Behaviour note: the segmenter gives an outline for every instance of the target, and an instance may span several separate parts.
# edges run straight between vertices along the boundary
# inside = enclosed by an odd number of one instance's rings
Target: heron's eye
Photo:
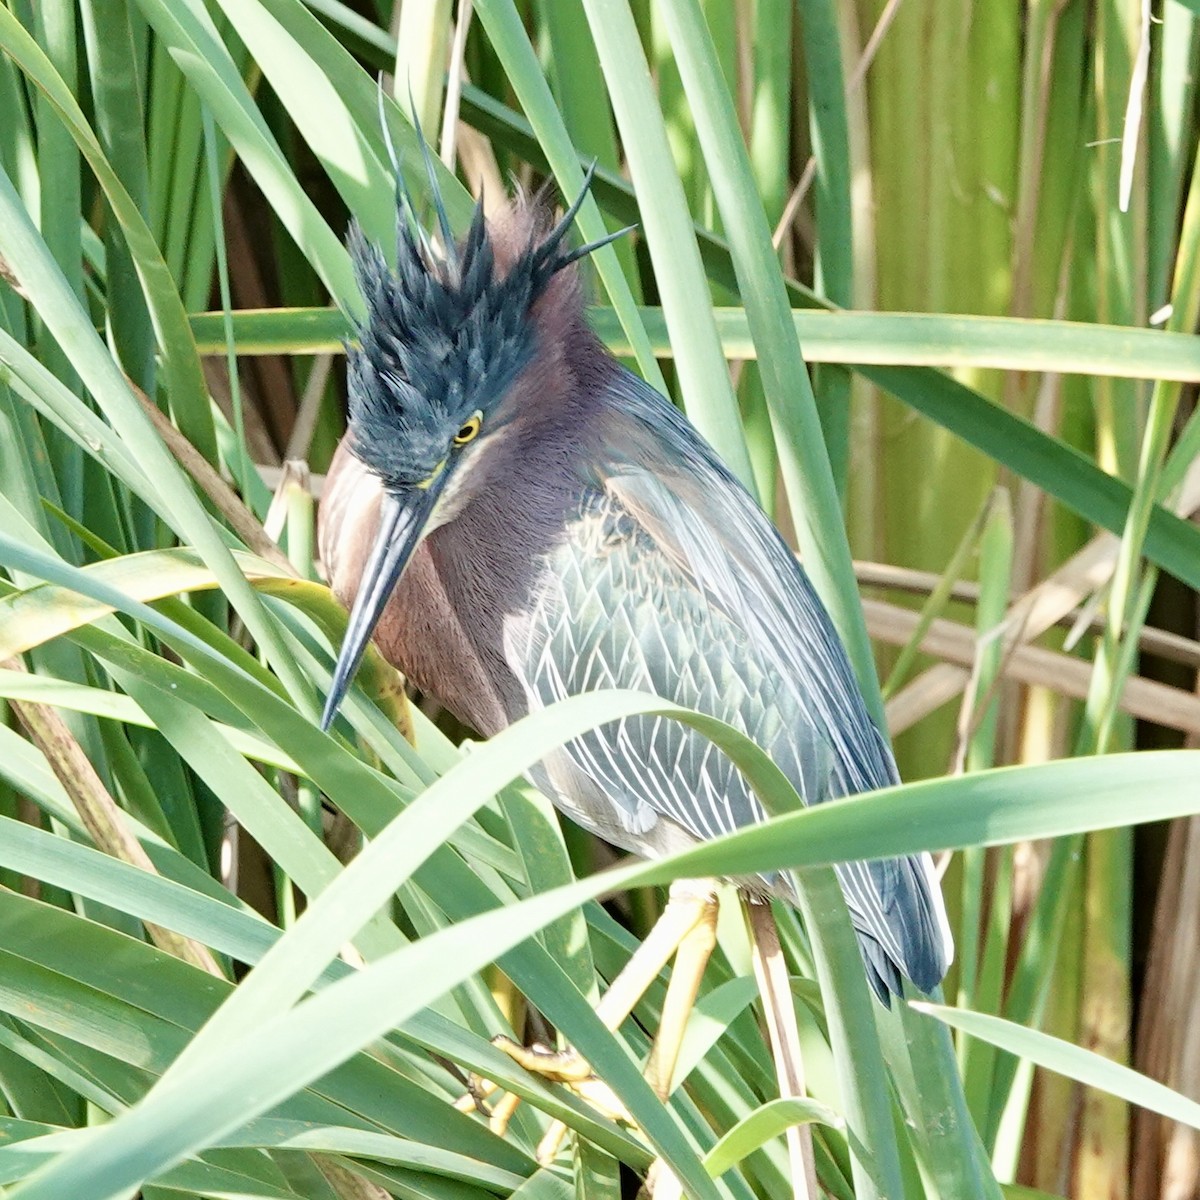
[[[455,445],[465,445],[472,441],[480,431],[482,423],[482,413],[476,412],[461,426],[454,436],[453,441]]]

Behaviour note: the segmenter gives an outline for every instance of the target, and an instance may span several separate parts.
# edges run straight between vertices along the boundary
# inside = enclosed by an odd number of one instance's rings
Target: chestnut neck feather
[[[455,517],[428,535],[394,594],[376,632],[381,650],[423,690],[435,696],[460,719],[488,736],[525,713],[526,695],[504,658],[504,618],[527,611],[547,555],[569,530],[585,490],[602,486],[597,469],[609,446],[620,443],[619,418],[602,400],[620,369],[587,326],[577,288],[571,286],[541,322],[532,360],[503,398],[496,415],[505,419],[504,431],[491,440],[472,467],[464,500]]]

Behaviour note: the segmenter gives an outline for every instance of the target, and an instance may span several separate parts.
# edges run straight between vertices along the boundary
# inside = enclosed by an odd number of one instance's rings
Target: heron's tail
[[[954,956],[953,941],[937,875],[929,854],[904,858],[842,865],[836,869],[849,906],[871,986],[883,1004],[890,1007],[890,995],[902,995],[902,976],[907,978],[924,993],[932,992],[942,980]]]

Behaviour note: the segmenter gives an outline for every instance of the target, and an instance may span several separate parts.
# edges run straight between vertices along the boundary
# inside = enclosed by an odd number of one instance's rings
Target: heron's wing
[[[831,759],[818,741],[807,737],[781,678],[765,670],[729,612],[707,595],[695,576],[682,567],[631,514],[616,492],[588,492],[564,539],[548,560],[534,607],[510,631],[509,660],[524,683],[532,707],[540,707],[572,695],[611,687],[647,691],[718,717],[752,737],[778,757],[798,788],[815,800],[827,791]],[[638,715],[607,725],[572,742],[565,750],[574,767],[601,790],[595,802],[608,805],[621,827],[613,839],[633,849],[645,849],[645,836],[663,816],[696,839],[709,838],[764,819],[763,810],[730,760],[701,735],[670,719]],[[603,825],[604,812],[592,812],[591,822]]]
[[[808,804],[895,784],[899,779],[890,749],[867,713],[845,651],[807,576],[748,496],[739,489],[726,493],[715,478],[699,487],[694,473],[631,471],[612,477],[610,486],[664,552],[674,557],[706,596],[709,609],[724,612],[735,635],[750,648],[759,673],[778,682],[772,704],[782,727],[763,744]],[[895,963],[925,991],[939,983],[952,954],[952,943],[931,859],[923,856],[840,864],[836,871],[872,970],[896,992]]]
[[[676,420],[666,402],[645,421],[631,423],[612,441],[620,450],[599,466],[597,487],[588,493],[566,539],[550,560],[538,602],[511,657],[535,706],[595,688],[620,687],[649,691],[718,717],[749,735],[773,756],[807,804],[896,783],[893,757],[867,714],[842,645],[807,578],[765,517],[684,423],[666,462],[659,424]],[[566,750],[574,768],[602,794],[630,837],[613,839],[635,849],[661,816],[702,839],[763,819],[762,809],[730,761],[702,737],[671,721],[642,717],[614,723],[575,742]],[[877,985],[898,989],[895,964],[926,990],[940,980],[950,956],[948,928],[928,857],[841,865],[837,871]]]
[[[894,759],[870,718],[840,638],[802,568],[757,506],[740,487],[726,489],[721,478],[667,470],[626,469],[609,477],[606,485],[653,540],[659,552],[671,558],[709,605],[724,612],[752,645],[763,670],[777,674],[807,730],[828,748],[832,765],[824,791],[802,793],[807,804],[898,783]]]

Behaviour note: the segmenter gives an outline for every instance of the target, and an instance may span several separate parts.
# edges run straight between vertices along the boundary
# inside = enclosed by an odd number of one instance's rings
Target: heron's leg
[[[671,886],[667,905],[651,931],[596,1005],[596,1014],[608,1029],[615,1031],[631,1013],[666,964],[698,929],[706,931],[699,941],[709,940],[709,948],[700,963],[701,973],[715,938],[716,904],[715,885],[713,880],[681,880]],[[591,1068],[578,1052],[570,1048],[560,1051],[537,1045],[527,1048],[501,1036],[493,1042],[527,1070],[557,1082],[579,1083],[592,1077]],[[677,959],[663,1013],[666,1020],[679,963]],[[699,982],[698,978],[689,995],[692,1001]],[[682,1012],[685,1021],[691,1002]]]
[[[702,881],[706,891],[694,895],[695,906],[695,921],[678,945],[663,1007],[646,1071],[647,1077],[660,1099],[665,1100],[669,1096],[687,1022],[694,1006],[705,970],[716,944],[719,905],[712,880]]]
[[[718,904],[715,880],[679,880],[670,888],[667,906],[647,938],[596,1007],[599,1014],[610,996],[614,998],[603,1014],[607,1027],[615,1029],[632,1010],[674,952],[675,960],[646,1071],[647,1078],[661,1099],[667,1099],[685,1029],[705,968],[716,943]],[[589,1072],[586,1083],[573,1085],[580,1095],[610,1112],[621,1113],[619,1102],[609,1088]],[[568,1128],[562,1121],[553,1121],[537,1147],[537,1161],[549,1164],[555,1157]],[[644,948],[651,947],[640,967],[635,969],[635,963]],[[584,1089],[599,1086],[600,1096],[592,1097]],[[568,1051],[581,1066],[588,1066],[576,1053]],[[607,1024],[615,1015],[616,1025]]]
[[[715,942],[717,904],[715,880],[678,880],[670,889],[667,905],[658,921],[596,1006],[596,1012],[606,1027],[614,1031],[624,1022],[672,956],[678,953],[664,1004],[663,1017],[647,1071],[659,1095],[666,1096],[677,1059],[682,1035],[705,965]],[[602,1108],[620,1115],[621,1109],[581,1055],[571,1048],[559,1052],[543,1046],[524,1047],[502,1036],[493,1042],[528,1071],[572,1087]],[[493,1129],[502,1132],[519,1101],[511,1093],[494,1106],[491,1123]],[[566,1128],[554,1121],[539,1147],[539,1159],[552,1158]]]
[[[782,1099],[803,1098],[806,1093],[798,1027],[786,964],[782,953],[776,923],[769,903],[746,898],[744,905],[752,940],[754,969],[763,1003],[769,1040]],[[817,1183],[810,1125],[796,1125],[788,1127],[786,1134],[795,1200],[814,1200],[821,1195]]]

